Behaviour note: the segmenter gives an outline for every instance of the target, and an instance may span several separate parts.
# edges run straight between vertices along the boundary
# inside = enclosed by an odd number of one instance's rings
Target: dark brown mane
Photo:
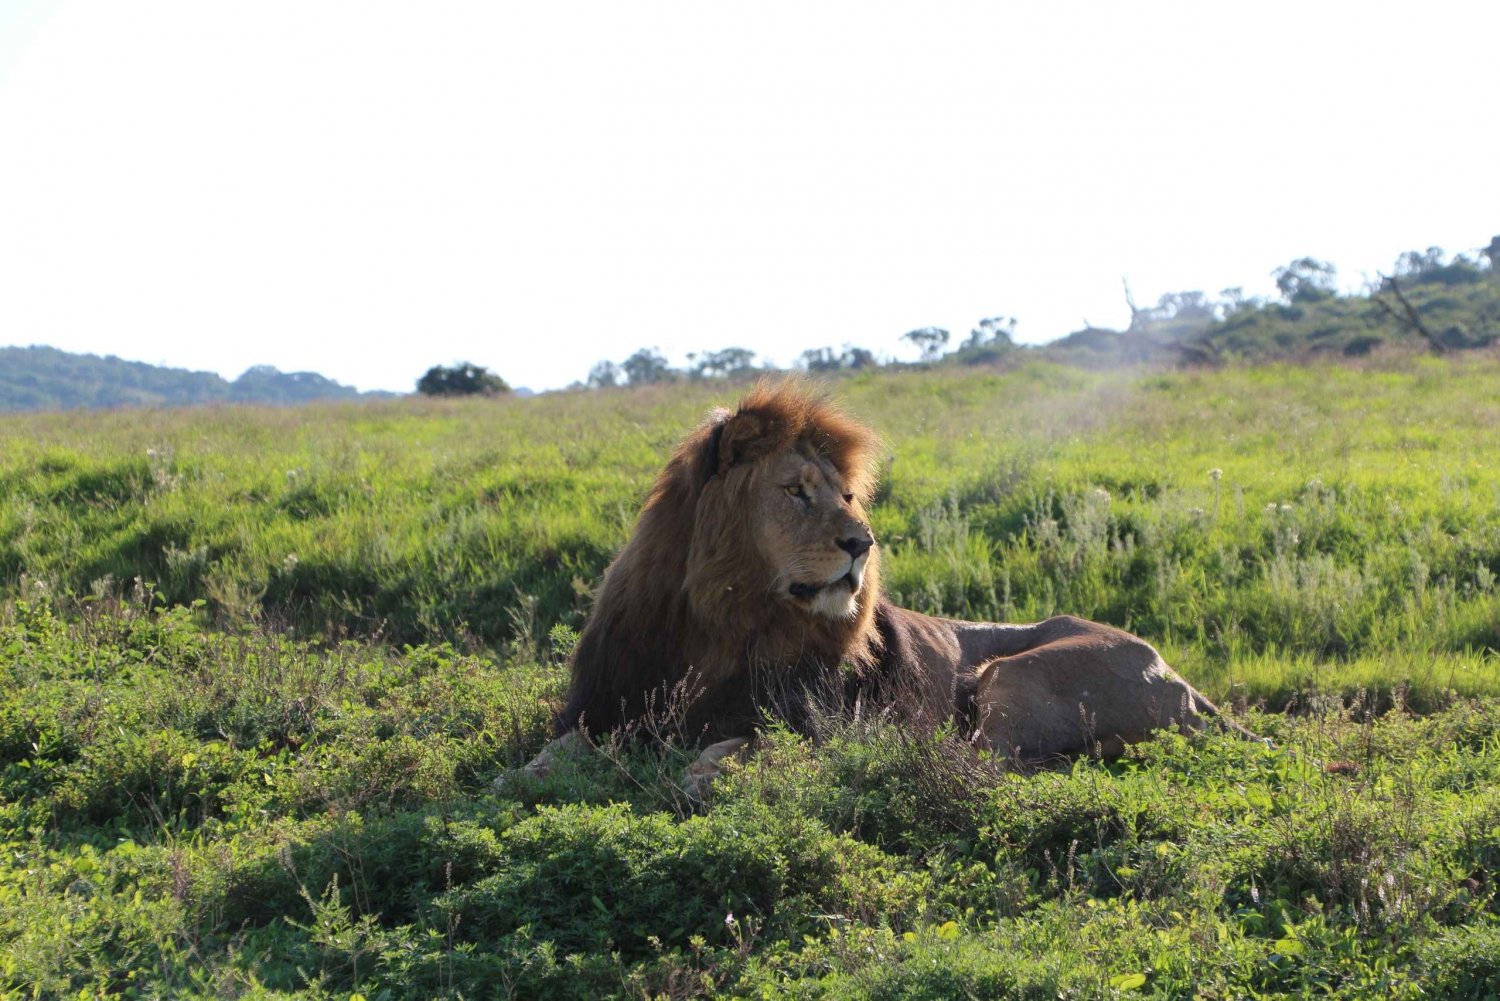
[[[878,436],[805,384],[792,380],[756,385],[735,411],[714,410],[681,442],[651,489],[630,539],[605,574],[574,655],[569,699],[557,722],[560,734],[581,727],[597,735],[639,719],[653,699],[659,706],[667,693],[685,680],[695,696],[684,726],[690,738],[741,733],[758,720],[757,679],[771,678],[774,686],[816,679],[846,663],[869,662],[878,639],[873,623],[880,584],[873,551],[855,616],[847,620],[819,619],[777,603],[768,594],[769,574],[748,531],[746,501],[761,461],[791,448],[809,448],[830,459],[862,506],[877,486]]]

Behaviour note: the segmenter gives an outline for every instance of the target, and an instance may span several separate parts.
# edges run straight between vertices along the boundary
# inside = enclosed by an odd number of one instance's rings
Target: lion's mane
[[[573,656],[571,687],[556,726],[560,734],[580,727],[596,735],[642,719],[680,686],[687,689],[689,707],[680,722],[692,740],[744,734],[762,712],[766,678],[783,690],[851,664],[858,670],[878,659],[881,640],[873,622],[880,592],[876,555],[872,550],[854,615],[846,619],[819,618],[775,599],[769,589],[774,568],[766,567],[749,526],[747,501],[763,460],[805,443],[832,460],[863,507],[875,488],[880,447],[876,434],[798,381],[757,385],[734,413],[715,409],[681,442],[650,491],[629,541],[606,571]]]

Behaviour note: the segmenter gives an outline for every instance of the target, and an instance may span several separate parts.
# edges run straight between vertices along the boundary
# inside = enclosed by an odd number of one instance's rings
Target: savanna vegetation
[[[977,366],[1015,368],[1043,361],[1086,368],[1149,364],[1160,367],[1211,367],[1248,362],[1292,361],[1425,350],[1438,355],[1489,347],[1500,337],[1500,236],[1496,236],[1482,249],[1450,255],[1437,246],[1401,254],[1387,273],[1377,275],[1356,292],[1343,292],[1334,265],[1308,256],[1273,269],[1276,297],[1254,296],[1235,286],[1213,294],[1192,290],[1162,293],[1154,304],[1138,306],[1127,283],[1123,289],[1131,320],[1123,331],[1091,325],[1043,343],[1020,343],[1017,316],[979,318],[962,340],[939,326],[922,327],[890,340],[920,355],[915,365],[858,345],[809,347],[792,361],[792,369],[823,376],[886,369]],[[231,382],[216,375],[35,346],[0,348],[0,412],[239,403],[285,405],[394,395],[383,392],[363,393],[313,372],[283,373],[268,365],[256,365]],[[693,382],[738,381],[777,371],[775,363],[742,346],[692,351],[678,368],[656,347],[642,347],[618,363],[607,359],[596,362],[573,388],[607,389]],[[432,366],[414,380],[416,393],[433,396],[532,394],[530,388],[512,388],[496,371],[468,362]]]
[[[1247,362],[1296,361],[1342,356],[1353,357],[1418,348],[1440,355],[1492,345],[1500,335],[1500,239],[1497,235],[1484,249],[1450,255],[1437,246],[1401,254],[1388,272],[1367,278],[1359,292],[1344,292],[1333,264],[1306,256],[1272,270],[1277,296],[1252,296],[1239,286],[1213,294],[1191,290],[1162,293],[1153,305],[1138,305],[1127,282],[1122,290],[1131,318],[1124,330],[1089,325],[1041,344],[1017,341],[1018,317],[998,315],[978,320],[962,340],[942,327],[929,326],[909,331],[896,340],[919,353],[919,366],[1021,366],[1041,361],[1093,368],[1130,364],[1203,367]],[[642,348],[620,365],[604,360],[591,371],[586,385],[601,387],[722,378],[756,371],[754,353],[740,347],[689,355],[687,367],[674,369],[656,349]],[[847,343],[842,348],[816,347],[802,351],[795,367],[813,373],[850,372],[904,364]]]
[[[24,415],[0,419],[0,984],[16,997],[998,997],[1493,996],[1500,979],[1500,451],[1500,358],[1481,348],[1452,358],[1386,353],[1355,362],[1181,370],[1069,367],[862,369],[836,383],[837,395],[885,434],[890,452],[873,521],[893,597],[928,613],[1018,620],[1065,611],[1123,625],[1153,640],[1188,679],[1277,746],[1217,735],[1156,740],[1123,759],[1026,774],[1007,771],[950,733],[902,730],[876,712],[818,720],[808,734],[769,727],[758,754],[722,778],[708,804],[687,802],[677,781],[691,754],[678,743],[616,741],[540,783],[510,774],[542,745],[590,592],[673,441],[728,390],[713,383],[539,397],[399,400],[302,408]]]

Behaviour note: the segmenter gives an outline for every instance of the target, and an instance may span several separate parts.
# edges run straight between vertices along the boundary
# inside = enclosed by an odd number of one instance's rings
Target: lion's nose
[[[852,558],[857,559],[871,548],[874,540],[867,536],[858,536],[836,540],[838,547],[849,553]]]

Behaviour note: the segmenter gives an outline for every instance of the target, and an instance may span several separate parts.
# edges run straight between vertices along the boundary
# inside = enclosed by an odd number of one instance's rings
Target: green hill
[[[1124,332],[1090,327],[1030,350],[1040,356],[1066,363],[1091,365],[1146,362],[1195,365],[1276,360],[1301,361],[1329,356],[1365,356],[1385,350],[1420,350],[1441,354],[1486,347],[1500,340],[1500,274],[1484,255],[1447,257],[1436,248],[1404,254],[1391,274],[1359,294],[1336,294],[1332,267],[1307,257],[1275,272],[1283,295],[1278,302],[1245,297],[1236,289],[1225,290],[1217,299],[1197,291],[1165,294],[1152,307],[1132,307],[1132,322]],[[995,360],[994,353],[971,347],[952,356],[958,363]]]
[[[1449,256],[1439,248],[1403,253],[1390,270],[1355,293],[1341,291],[1333,265],[1306,257],[1272,271],[1278,290],[1276,298],[1249,296],[1240,288],[1225,289],[1215,295],[1196,290],[1165,293],[1152,305],[1139,307],[1125,289],[1132,319],[1124,331],[1090,325],[1044,344],[1016,343],[1017,318],[996,316],[978,320],[965,339],[955,341],[948,330],[930,326],[908,332],[899,339],[923,352],[920,364],[884,360],[867,348],[853,345],[812,347],[802,352],[797,367],[819,375],[840,375],[883,367],[895,369],[959,366],[1018,367],[1038,360],[1095,369],[1139,364],[1198,367],[1281,361],[1300,363],[1331,357],[1353,357],[1418,351],[1441,355],[1488,347],[1500,339],[1500,236],[1483,250]],[[754,352],[739,347],[706,353],[687,369],[673,369],[655,349],[642,348],[620,365],[604,360],[589,374],[590,385],[664,383],[752,376]]]
[[[358,390],[310,372],[283,373],[270,366],[255,366],[231,382],[215,374],[127,361],[114,356],[71,353],[48,347],[0,347],[0,411],[20,411],[144,406],[165,407],[212,403],[292,404],[320,400],[356,399],[363,395]]]

